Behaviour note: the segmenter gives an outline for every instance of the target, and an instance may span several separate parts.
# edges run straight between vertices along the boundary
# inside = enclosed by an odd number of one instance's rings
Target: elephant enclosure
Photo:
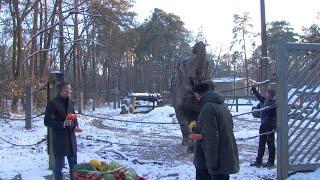
[[[171,106],[158,107],[146,114],[133,114],[119,115],[120,109],[115,110],[109,107],[97,108],[95,112],[87,110],[84,111],[85,114],[97,116],[93,117],[79,115],[79,121],[80,125],[84,130],[81,134],[77,134],[78,148],[78,162],[86,162],[92,159],[100,159],[106,161],[110,161],[114,160],[133,168],[140,174],[144,176],[148,179],[176,179],[187,180],[195,179],[195,170],[192,163],[193,155],[187,152],[187,147],[181,145],[182,137],[180,129],[174,114],[174,110]],[[45,177],[49,180],[52,176],[52,172],[48,170],[48,157],[45,143],[30,147],[15,147],[0,140],[0,153],[4,155],[3,161],[12,163],[0,165],[0,179],[10,179],[16,176],[25,179],[31,176],[37,179]],[[232,179],[242,179],[246,178],[255,179],[272,179],[276,177],[276,173],[275,169],[270,170],[266,169],[262,170],[255,168],[249,167],[249,162],[253,161],[255,157],[258,143],[258,138],[253,139],[237,141],[239,148],[239,153],[241,165],[240,172],[235,175],[231,175]],[[17,144],[27,144],[35,142],[46,135],[46,130],[43,126],[42,116],[34,120],[34,126],[32,130],[23,130],[24,122],[20,121],[9,122],[10,124],[0,121],[0,130],[3,138]],[[243,120],[247,120],[258,121],[250,115],[243,116],[234,118],[234,130],[236,139],[250,137],[258,134],[259,123],[248,122]],[[251,106],[241,106],[238,113],[246,112],[251,109]],[[138,123],[141,122],[167,123],[169,124],[158,124]],[[124,122],[109,120],[108,118],[133,122]],[[18,153],[15,162],[10,159]],[[30,165],[26,166],[22,162],[29,162]],[[237,114],[234,107],[232,114]],[[8,128],[12,128],[12,132],[7,131]],[[22,130],[24,133],[16,133]],[[66,175],[68,170],[64,170]]]

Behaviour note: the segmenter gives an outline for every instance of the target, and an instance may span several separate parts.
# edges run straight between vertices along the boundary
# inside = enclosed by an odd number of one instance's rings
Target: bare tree
[[[245,68],[247,83],[247,96],[249,93],[249,74],[248,67],[247,48],[247,43],[246,43],[251,33],[250,30],[253,26],[250,21],[251,21],[251,19],[248,12],[244,12],[243,16],[236,14],[232,17],[235,19],[233,21],[235,26],[234,27],[232,31],[233,31],[234,36],[233,38],[234,40],[231,45],[231,48],[233,48],[236,43],[242,44],[242,47],[243,51]]]

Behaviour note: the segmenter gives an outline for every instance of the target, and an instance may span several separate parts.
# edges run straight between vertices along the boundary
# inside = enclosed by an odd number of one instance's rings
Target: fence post
[[[2,80],[0,80],[0,113],[3,112],[6,107],[5,106],[5,99],[3,99],[2,90],[3,92],[2,87],[3,87]]]
[[[289,164],[289,160],[288,153],[289,155],[288,144],[288,92],[287,88],[288,83],[287,74],[288,63],[286,57],[286,49],[283,43],[282,45],[281,43],[278,54],[279,56],[278,61],[279,59],[277,70],[278,79],[277,86],[277,92],[276,96],[277,106],[277,179],[282,180],[288,177]]]
[[[80,96],[80,100],[81,112],[78,113],[82,113],[82,109],[84,108],[84,103],[85,105],[84,100],[84,95],[83,91],[81,91]]]
[[[32,98],[32,87],[31,85],[27,85],[26,88],[26,101],[25,112],[26,116],[25,123],[25,128],[29,130],[30,128],[31,130],[32,125],[31,121],[32,115],[32,108],[33,110],[32,105],[33,107]]]
[[[95,105],[96,107],[95,102],[95,88],[93,91],[92,104],[92,111],[95,111]]]
[[[119,91],[117,87],[114,91],[115,95],[114,104],[113,103],[113,108],[116,109],[117,107],[120,108],[120,102]]]
[[[116,107],[117,101],[117,94],[115,93],[114,101],[113,105],[113,109],[116,109],[117,105]]]
[[[120,101],[120,96],[118,94],[117,99],[117,108],[120,108],[121,100]]]
[[[236,112],[238,112],[238,95],[236,95]]]
[[[76,94],[77,98],[76,96],[77,101],[76,101],[78,113],[82,114],[80,113],[82,113],[83,99],[83,91],[79,88],[76,90],[81,92],[77,93]]]
[[[56,97],[58,93],[58,85],[64,82],[64,76],[62,73],[58,72],[52,72],[49,77],[48,88],[48,95],[47,93],[48,99],[47,97],[48,101],[49,101]],[[47,127],[47,149],[49,156],[49,168],[50,170],[54,170],[55,166],[52,143],[53,139],[52,138],[52,128]]]
[[[132,112],[130,113],[135,113],[136,103],[136,98],[137,97],[133,96],[132,95],[131,100]]]

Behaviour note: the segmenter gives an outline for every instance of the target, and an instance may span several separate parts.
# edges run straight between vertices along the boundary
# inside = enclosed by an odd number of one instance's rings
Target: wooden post
[[[120,108],[120,102],[119,91],[117,87],[114,91],[115,95],[115,97],[113,107],[114,109],[119,108]]]
[[[235,97],[236,93],[236,67],[234,63],[234,72],[233,76],[234,74],[233,83],[233,94]]]
[[[269,64],[268,60],[269,61],[267,50],[267,42],[266,27],[265,8],[265,0],[260,0],[260,4],[261,20],[261,43],[262,41],[261,47],[261,51],[260,68],[259,67],[260,72],[258,78],[259,76],[259,81],[263,81],[267,79],[268,79]],[[266,91],[266,85],[262,85],[261,87],[261,91],[259,92],[265,93]]]
[[[58,72],[52,72],[49,77],[48,88],[48,92],[47,97],[48,95],[48,101],[52,100],[54,98],[58,95],[58,85],[64,82],[64,76],[62,73]],[[52,129],[48,127],[47,130],[47,149],[49,156],[49,168],[50,170],[54,170],[55,166],[52,143]]]
[[[238,104],[238,95],[234,96],[236,97],[236,112],[238,112],[238,107],[239,109]]]
[[[95,111],[95,95],[93,95],[92,102],[92,111]]]
[[[82,113],[82,109],[84,108],[84,104],[83,101],[84,103],[84,98],[83,91],[81,91],[80,94],[80,101],[79,106],[81,107],[78,111],[78,113]]]
[[[0,113],[6,111],[3,109],[7,108],[5,106],[5,99],[3,97],[2,92],[3,90],[2,89],[3,87],[2,80],[0,80]]]
[[[117,105],[116,107],[117,101],[117,94],[115,90],[114,104],[113,102],[113,109],[116,109]]]
[[[117,108],[120,108],[120,104],[121,104],[119,93],[117,96]]]
[[[95,111],[96,107],[96,97],[95,99],[96,94],[95,89],[91,90],[93,91],[92,94],[92,111]]]
[[[27,85],[26,88],[26,99],[25,114],[26,112],[25,127],[27,129],[31,129],[32,125],[31,121],[32,117],[32,103],[33,105],[32,100],[32,87],[31,85]]]
[[[288,84],[287,73],[288,63],[286,57],[286,49],[284,44],[280,44],[278,55],[279,55],[278,61],[277,73],[278,77],[277,88],[276,98],[277,104],[277,179],[281,180],[288,178],[289,162],[289,158],[288,153],[289,155],[288,144],[288,88]]]
[[[136,109],[135,105],[136,107],[136,97],[132,96],[131,99],[132,113],[136,112],[135,111],[135,107]]]

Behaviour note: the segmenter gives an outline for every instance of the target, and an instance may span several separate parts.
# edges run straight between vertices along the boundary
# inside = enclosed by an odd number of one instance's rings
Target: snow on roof
[[[219,82],[223,83],[232,82],[234,81],[234,77],[222,77],[220,78],[213,78],[212,80],[215,82]],[[235,81],[243,80],[247,78],[242,78],[237,77],[236,76]]]
[[[162,96],[158,93],[133,93],[129,94],[129,96],[133,96],[137,97],[140,96],[155,97],[160,97]]]
[[[61,71],[60,71],[54,70],[56,71],[52,71],[50,72],[56,74],[57,73],[61,73]]]

